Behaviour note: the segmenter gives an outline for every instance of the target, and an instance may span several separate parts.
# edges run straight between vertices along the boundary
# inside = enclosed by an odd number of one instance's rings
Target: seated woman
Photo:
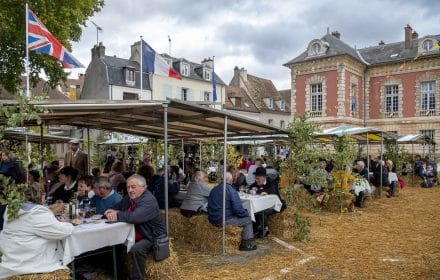
[[[123,174],[124,169],[123,166],[123,162],[119,161],[117,161],[113,164],[111,172],[109,173],[108,178],[113,189],[117,191],[118,192],[123,192],[125,188],[126,180]]]
[[[386,163],[385,162],[388,172],[389,189],[387,192],[387,197],[391,197],[394,196],[396,190],[397,182],[398,184],[398,179],[397,175],[394,171],[394,165],[392,161],[391,160],[387,160]]]
[[[176,194],[180,192],[180,183],[182,179],[183,181],[183,176],[179,175],[179,166],[170,166],[170,173],[168,183],[168,207],[171,208],[180,207],[179,201],[175,199]],[[164,169],[162,168],[151,178],[151,184],[147,186],[148,190],[154,195],[158,203],[160,209],[165,209],[165,186]]]
[[[68,203],[74,196],[74,194],[77,190],[77,182],[78,170],[70,166],[66,166],[61,169],[59,173],[59,182],[61,183],[57,189],[52,193],[53,201],[61,200],[65,203]]]
[[[44,187],[40,182],[40,173],[36,170],[30,170],[28,174],[28,184],[31,192],[32,200],[37,202],[38,203],[42,203],[44,199],[45,195]]]
[[[195,171],[193,178],[193,182],[190,182],[187,193],[180,207],[182,215],[189,218],[201,212],[207,212],[207,207],[208,199],[211,189],[207,184],[207,175],[202,171]]]
[[[6,209],[4,227],[0,234],[0,250],[3,254],[0,264],[0,278],[8,278],[15,275],[39,273],[49,273],[61,269],[65,269],[61,262],[62,258],[62,249],[58,248],[60,240],[64,239],[72,233],[74,228],[72,224],[58,221],[51,210],[32,201],[30,194],[26,194],[30,200],[22,204],[18,212],[18,218],[11,220],[8,216],[8,212],[9,208]]]

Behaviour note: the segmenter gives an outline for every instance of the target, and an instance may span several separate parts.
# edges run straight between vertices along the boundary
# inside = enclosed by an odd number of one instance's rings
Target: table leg
[[[71,279],[74,280],[76,279],[75,274],[75,261],[74,259],[71,263]]]
[[[262,239],[266,238],[265,237],[265,214],[263,210],[262,215]]]
[[[113,263],[113,278],[116,280],[118,279],[117,270],[117,266],[116,249],[114,244],[112,247]]]

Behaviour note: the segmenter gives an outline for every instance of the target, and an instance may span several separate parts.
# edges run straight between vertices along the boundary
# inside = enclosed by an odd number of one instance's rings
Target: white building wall
[[[245,117],[268,124],[270,119],[274,120],[273,121],[273,126],[279,128],[280,128],[280,125],[281,121],[284,121],[285,127],[286,129],[288,125],[291,120],[292,120],[292,116],[289,114],[265,113],[267,112],[262,113],[246,112],[247,111],[229,110],[229,109],[226,111]]]
[[[143,90],[141,95],[140,93],[140,89],[132,88],[128,87],[124,87],[112,85],[110,85],[109,90],[109,99],[112,100],[123,100],[123,93],[125,92],[138,94],[139,96],[139,100],[151,100],[151,91],[149,90]]]
[[[210,100],[212,103],[212,94],[213,90],[211,81],[205,81],[189,79],[184,77],[183,76],[181,80],[177,79],[154,74],[152,80],[153,100],[165,100],[168,98],[181,99],[182,88],[187,88],[188,90],[187,101],[191,101],[204,102],[204,93],[209,91],[210,95]],[[221,104],[224,104],[225,100],[225,86],[218,84],[216,86],[217,100],[215,108],[221,109]]]

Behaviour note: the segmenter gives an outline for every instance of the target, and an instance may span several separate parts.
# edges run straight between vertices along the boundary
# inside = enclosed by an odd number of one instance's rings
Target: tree
[[[25,21],[25,3],[28,1],[20,0],[0,0],[0,84],[8,91],[12,93],[17,93],[21,82],[20,77],[25,71],[25,67],[24,62],[26,54]],[[72,1],[50,0],[35,0],[29,1],[29,8],[36,13],[39,18],[53,35],[70,51],[71,46],[70,41],[79,41],[82,32],[81,26],[85,25],[85,21],[96,12],[100,11],[104,4],[104,0],[80,0]],[[60,80],[66,80],[66,74],[63,70],[61,65],[55,58],[45,55],[39,55],[30,51],[29,56],[29,69],[31,82],[34,87],[38,80],[40,72],[44,71],[49,80],[49,84],[53,89]]]

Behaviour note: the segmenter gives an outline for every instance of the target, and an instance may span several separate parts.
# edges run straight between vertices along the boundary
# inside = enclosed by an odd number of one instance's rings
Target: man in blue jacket
[[[252,222],[247,210],[243,208],[242,203],[236,190],[232,187],[233,177],[231,173],[227,172],[226,175],[226,196],[225,221],[227,225],[235,225],[243,228],[242,235],[242,240],[239,249],[243,251],[249,251],[254,250],[258,247],[250,240],[254,237]],[[208,200],[208,218],[211,224],[218,226],[222,226],[223,200],[223,183],[221,183],[211,190]]]
[[[127,190],[128,194],[112,209],[107,210],[105,214],[108,220],[122,222],[131,223],[135,225],[135,243],[130,250],[132,254],[132,258],[131,279],[139,280],[143,280],[145,276],[145,270],[147,255],[148,251],[152,248],[155,240],[159,237],[166,234],[166,228],[160,217],[160,211],[156,199],[147,188],[145,178],[140,175],[135,174],[127,179]]]

